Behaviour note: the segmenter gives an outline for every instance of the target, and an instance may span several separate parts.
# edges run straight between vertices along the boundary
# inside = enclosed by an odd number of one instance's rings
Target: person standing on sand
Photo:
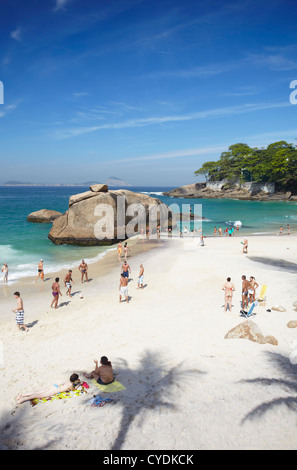
[[[39,278],[40,277],[43,282],[44,280],[44,274],[43,259],[41,259],[38,265],[38,275],[35,280],[35,283]]]
[[[220,237],[222,234],[222,229],[220,226],[218,230],[219,232]]]
[[[68,296],[71,297],[71,289],[72,287],[71,282],[75,283],[74,282],[72,278],[72,270],[69,270],[68,275],[67,273],[64,279],[64,284],[67,289],[66,295],[70,295]]]
[[[59,296],[62,296],[61,291],[60,293],[59,278],[57,277],[52,285],[52,291],[53,299],[51,305],[52,308],[54,303],[54,308],[56,309],[58,305]]]
[[[20,331],[22,327],[27,332],[29,331],[28,327],[24,324],[24,312],[23,301],[21,297],[19,292],[14,292],[14,297],[16,298],[17,302],[17,308],[12,311],[15,313],[16,313],[16,321],[18,329]]]
[[[87,270],[88,272],[88,266],[84,260],[82,260],[82,261],[78,268],[81,273],[81,282],[83,283],[84,276],[86,277],[86,281],[89,282],[88,277]]]
[[[242,308],[244,311],[245,305],[247,309],[248,307],[248,293],[250,286],[250,282],[247,280],[245,275],[242,275]]]
[[[248,254],[248,242],[247,238],[244,238],[244,241],[242,242],[243,246],[243,252],[244,254]]]
[[[124,259],[127,260],[128,254],[129,250],[130,252],[130,247],[129,249],[127,242],[125,242],[124,247]]]
[[[129,265],[128,265],[126,260],[125,260],[122,266],[121,273],[122,274],[123,274],[125,278],[129,278],[129,274],[131,274],[131,269]]]
[[[287,234],[290,235],[290,226],[291,225],[287,224]]]
[[[144,285],[143,287],[144,279],[143,281],[144,272],[144,268],[142,263],[140,266],[140,270],[138,280],[138,285],[137,289],[141,288],[143,289]]]
[[[119,300],[120,304],[122,300],[122,297],[126,297],[125,298],[128,304],[129,303],[128,292],[128,278],[124,276],[124,273],[122,273],[120,279],[119,292],[120,290]]]
[[[120,262],[121,259],[122,248],[122,244],[120,241],[117,246],[118,258]]]
[[[4,263],[2,268],[1,270],[3,274],[3,282],[6,283],[8,282],[8,267],[7,263]]]
[[[248,292],[249,294],[249,299],[250,303],[253,303],[255,300],[256,289],[259,287],[258,283],[255,281],[255,277],[251,276],[250,277],[250,284]]]
[[[235,290],[234,284],[231,282],[231,278],[229,277],[228,276],[227,280],[223,286],[222,289],[225,293],[225,309],[224,311],[226,312],[229,305],[229,309],[231,313],[232,310],[232,303],[233,293]]]

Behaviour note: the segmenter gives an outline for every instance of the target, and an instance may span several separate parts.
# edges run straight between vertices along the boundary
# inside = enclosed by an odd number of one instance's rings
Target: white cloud
[[[58,130],[55,133],[54,137],[62,139],[73,137],[101,130],[111,129],[118,129],[133,128],[177,122],[182,122],[203,119],[243,114],[258,111],[292,106],[289,101],[288,102],[272,103],[265,103],[247,104],[238,106],[219,108],[180,115],[171,115],[160,117],[143,118],[113,123],[102,124],[97,126],[87,126],[75,127]]]
[[[21,33],[21,29],[19,28],[18,28],[13,31],[12,31],[10,35],[11,37],[12,38],[17,41],[21,41],[22,37]]]
[[[55,11],[64,10],[66,6],[66,4],[67,4],[72,0],[56,0],[56,2]]]
[[[10,104],[12,105],[2,106],[1,105],[0,112],[0,118],[2,118],[14,111],[17,108],[17,104]]]

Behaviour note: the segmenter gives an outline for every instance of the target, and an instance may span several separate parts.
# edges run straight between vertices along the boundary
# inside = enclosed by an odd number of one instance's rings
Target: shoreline
[[[13,292],[18,291],[21,293],[21,297],[26,297],[31,300],[37,295],[46,293],[50,300],[51,286],[55,278],[59,276],[62,295],[65,289],[64,284],[64,279],[69,270],[72,269],[74,282],[71,292],[75,292],[76,288],[81,285],[81,275],[78,269],[79,261],[76,267],[69,268],[47,273],[45,268],[45,282],[38,279],[36,283],[34,281],[37,275],[37,267],[35,276],[28,276],[20,278],[16,281],[7,285],[2,282],[0,284],[0,300],[5,308],[9,304],[14,305],[14,301]],[[83,285],[91,284],[95,280],[99,281],[118,268],[119,270],[124,260],[123,251],[122,253],[121,262],[119,262],[116,246],[109,248],[100,259],[92,263],[88,263],[89,284],[85,280]],[[134,237],[128,241],[128,245],[132,253],[129,254],[127,261],[136,259],[152,250],[163,248],[163,244],[162,240],[147,240]],[[63,301],[65,301],[65,296],[63,295]],[[3,313],[0,318],[3,319]]]

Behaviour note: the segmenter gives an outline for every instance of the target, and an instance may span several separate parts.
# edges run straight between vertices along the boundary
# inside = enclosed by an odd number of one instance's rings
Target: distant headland
[[[80,183],[37,183],[17,181],[7,181],[0,184],[0,186],[20,186],[47,187],[45,186],[52,187],[72,187],[76,186],[79,187],[83,187],[90,186],[96,184],[106,184],[110,186],[114,186],[129,187],[132,185],[131,184],[122,179],[117,177],[111,176],[103,183],[97,180],[93,180]]]
[[[297,147],[284,141],[279,141],[262,148],[252,148],[243,143],[238,143],[229,147],[227,151],[222,153],[218,161],[207,161],[195,172],[196,176],[204,176],[206,182],[186,185],[165,193],[166,196],[189,198],[222,198],[270,201],[285,200],[297,201]]]

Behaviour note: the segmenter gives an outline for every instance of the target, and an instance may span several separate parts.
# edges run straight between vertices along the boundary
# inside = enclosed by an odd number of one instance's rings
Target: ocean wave
[[[149,191],[147,192],[145,191],[140,192],[143,194],[152,195],[156,195],[160,196],[161,195],[162,197],[163,193],[164,192],[159,192]]]

